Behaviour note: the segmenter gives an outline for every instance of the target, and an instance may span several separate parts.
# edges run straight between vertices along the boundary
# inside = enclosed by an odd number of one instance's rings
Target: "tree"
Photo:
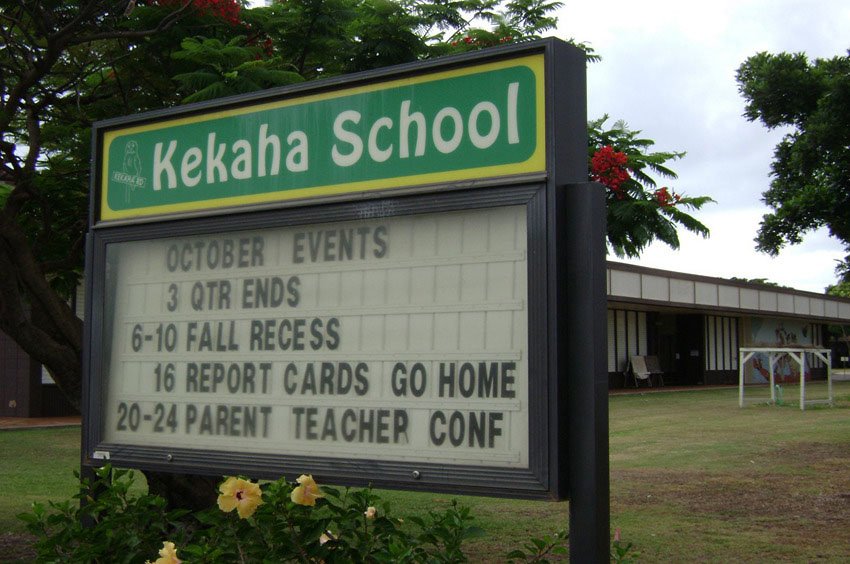
[[[763,201],[774,211],[764,215],[756,239],[757,249],[775,256],[787,244],[799,244],[808,231],[827,226],[830,234],[840,240],[850,254],[850,55],[810,61],[804,53],[786,53],[772,54],[761,52],[747,59],[737,70],[738,88],[746,103],[744,116],[751,121],[759,120],[769,129],[786,127],[791,129],[776,146],[772,163],[770,187],[763,194]],[[843,277],[847,275],[850,258],[849,254],[837,274]]]
[[[836,284],[828,286],[826,290],[826,293],[833,296],[850,298],[850,254],[842,261],[840,261],[835,270],[838,277],[838,281]]]
[[[81,276],[89,192],[90,125],[97,120],[275,86],[537,38],[556,24],[551,14],[561,3],[538,0],[293,0],[247,10],[236,0],[0,0],[0,255],[0,329],[14,339],[30,356],[45,366],[70,402],[80,408],[82,383],[82,325],[67,303]],[[706,235],[706,228],[679,208],[699,208],[708,198],[682,198],[665,187],[657,189],[649,172],[676,177],[664,164],[682,154],[647,152],[653,144],[620,124],[605,132],[602,120],[591,124],[590,151],[597,164],[593,176],[608,186],[610,240],[615,253],[634,255],[655,238],[677,247],[676,224]],[[186,488],[184,482],[171,490],[172,497]]]
[[[82,383],[82,324],[67,303],[81,276],[88,201],[91,123],[98,120],[179,103],[171,76],[191,69],[171,55],[180,49],[181,39],[197,34],[232,36],[238,23],[239,5],[233,0],[198,0],[188,4],[173,0],[156,0],[137,6],[135,0],[114,1],[98,0],[44,0],[40,2],[4,0],[0,7],[0,205],[0,329],[14,339],[24,351],[47,368],[67,399],[80,408]],[[204,490],[213,492],[212,484],[148,472],[149,483],[153,492],[167,493],[172,502],[191,507],[204,501]]]

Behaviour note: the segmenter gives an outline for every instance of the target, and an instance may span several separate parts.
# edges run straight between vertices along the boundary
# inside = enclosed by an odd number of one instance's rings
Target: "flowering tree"
[[[655,141],[639,137],[640,131],[630,130],[624,122],[618,120],[609,128],[605,127],[608,115],[588,123],[589,178],[606,186],[607,218],[607,237],[609,246],[617,256],[637,257],[646,246],[657,239],[675,249],[679,247],[677,228],[681,227],[705,237],[709,234],[708,228],[684,210],[699,209],[712,199],[704,196],[691,197],[678,193],[666,186],[659,186],[652,174],[672,180],[678,176],[666,164],[684,156],[684,153],[651,151]]]

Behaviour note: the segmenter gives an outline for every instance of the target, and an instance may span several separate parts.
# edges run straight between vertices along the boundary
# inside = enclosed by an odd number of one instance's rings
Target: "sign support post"
[[[606,311],[604,190],[598,183],[582,183],[561,188],[564,212],[564,248],[572,250],[567,256],[559,256],[565,278],[564,291],[568,294],[586,296],[587,300],[572,300],[567,303],[560,339],[565,360],[568,385],[566,407],[568,426],[568,438],[570,517],[570,557],[573,562],[608,562],[610,538],[608,423],[608,387],[606,361]]]
[[[551,137],[549,167],[550,238],[553,242],[550,259],[554,275],[550,280],[549,290],[556,302],[552,331],[551,370],[557,374],[551,400],[558,402],[557,426],[562,443],[552,447],[566,450],[566,456],[557,458],[564,466],[554,470],[562,481],[570,504],[570,557],[573,562],[608,562],[610,541],[608,437],[607,317],[605,193],[602,185],[587,182],[586,87],[584,53],[574,51],[560,43],[553,46],[553,56],[550,60],[551,98],[561,103],[549,105],[547,119]]]

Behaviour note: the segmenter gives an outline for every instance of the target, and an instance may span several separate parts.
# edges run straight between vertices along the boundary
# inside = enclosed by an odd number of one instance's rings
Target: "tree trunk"
[[[16,341],[29,356],[46,367],[63,393],[74,407],[81,408],[82,379],[81,362],[83,325],[66,302],[52,289],[43,274],[20,227],[5,217],[0,217],[0,283],[0,329]]]

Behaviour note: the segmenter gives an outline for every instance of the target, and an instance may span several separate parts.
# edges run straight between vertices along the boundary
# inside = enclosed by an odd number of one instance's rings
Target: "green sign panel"
[[[107,131],[103,137],[100,220],[112,220],[415,186],[447,184],[469,180],[545,171],[543,91],[543,55],[537,55],[311,96],[287,99]]]

